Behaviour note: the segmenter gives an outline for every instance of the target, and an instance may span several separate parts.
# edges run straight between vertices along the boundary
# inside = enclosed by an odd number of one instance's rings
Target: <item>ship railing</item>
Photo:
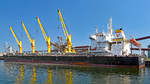
[[[93,56],[95,54],[87,53],[33,53],[35,54],[31,53],[7,53],[7,56]]]

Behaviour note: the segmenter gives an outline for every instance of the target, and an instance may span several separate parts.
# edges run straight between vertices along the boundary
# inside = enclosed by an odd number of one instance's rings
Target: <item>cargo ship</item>
[[[127,68],[131,67],[129,68],[141,68],[145,66],[144,59],[142,56],[136,55],[138,56],[134,55],[136,56],[130,55],[122,57],[124,56],[109,56],[93,55],[89,55],[85,54],[81,55],[45,55],[41,56],[35,55],[14,55],[8,54],[10,55],[5,55],[4,58],[5,62],[14,62],[27,63],[31,63],[48,64],[59,65],[76,66],[83,66],[87,67],[85,66],[98,67],[114,67]]]
[[[66,49],[62,50],[65,52],[58,51],[58,49],[53,52],[49,53],[8,53],[5,55],[4,56],[4,61],[7,62],[16,62],[31,63],[50,64],[73,66],[89,66],[98,67],[102,66],[107,67],[124,67],[141,68],[145,66],[144,57],[145,57],[139,50],[139,54],[132,54],[130,48],[130,44],[134,45],[140,48],[141,44],[134,39],[133,38],[128,40],[126,38],[124,32],[122,28],[115,30],[114,35],[113,36],[112,23],[112,18],[110,18],[107,27],[107,32],[105,33],[104,31],[100,32],[96,28],[96,33],[90,35],[89,38],[91,41],[91,45],[86,47],[86,49],[80,49],[76,47]],[[68,43],[69,44],[65,47],[69,47],[72,46],[69,40],[71,39],[69,38],[66,43]],[[71,52],[73,50],[76,52]],[[61,51],[60,47],[59,48]]]

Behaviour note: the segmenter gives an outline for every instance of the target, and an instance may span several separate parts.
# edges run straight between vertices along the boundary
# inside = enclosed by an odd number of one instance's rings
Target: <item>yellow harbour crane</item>
[[[27,30],[23,22],[21,22],[23,28],[28,38],[30,43],[31,43],[32,51],[32,53],[35,53],[35,40],[31,39],[31,38],[28,32],[27,31]]]
[[[75,50],[72,49],[71,36],[71,34],[68,34],[68,32],[65,25],[63,18],[59,9],[57,9],[58,14],[61,24],[65,37],[66,41],[67,47],[65,50],[65,53],[75,53]]]
[[[47,37],[47,36],[42,26],[38,17],[36,15],[36,18],[40,28],[43,35],[45,41],[47,45],[48,53],[51,53],[51,48],[50,37]]]
[[[11,27],[10,25],[9,27],[10,29],[12,34],[13,34],[14,37],[18,45],[19,49],[19,53],[22,53],[22,41],[18,41],[18,40],[16,36]]]

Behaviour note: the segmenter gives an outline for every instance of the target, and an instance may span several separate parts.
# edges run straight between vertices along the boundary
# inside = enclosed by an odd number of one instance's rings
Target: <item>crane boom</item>
[[[42,26],[38,17],[36,16],[37,21],[42,32],[43,36],[46,41],[47,37],[47,36],[45,32],[43,27]]]
[[[23,22],[21,22],[22,26],[23,27],[26,34],[31,44],[32,41],[30,36]]]
[[[22,53],[22,42],[20,40],[19,42],[16,36],[11,27],[11,26],[8,27],[10,28],[12,35],[13,33],[13,36],[15,39],[18,45],[19,49],[19,53]]]
[[[11,27],[10,25],[9,27],[17,43],[18,45],[19,43],[19,42],[16,36]]]
[[[51,50],[50,37],[47,37],[47,36],[42,26],[38,17],[36,15],[36,18],[40,28],[44,38],[47,45],[48,53],[52,52],[51,51]]]
[[[23,28],[28,38],[30,43],[31,43],[32,51],[32,53],[35,53],[35,41],[31,39],[31,38],[28,32],[27,31],[27,30],[23,22],[21,22]]]
[[[69,53],[73,53],[71,52],[75,53],[75,50],[72,49],[71,36],[71,34],[68,34],[66,27],[64,23],[64,21],[59,9],[57,9],[58,14],[62,27],[66,40],[67,48],[66,47],[65,52]]]
[[[64,22],[63,18],[59,9],[57,9],[57,10],[59,17],[63,30],[66,40],[68,37],[68,33]]]

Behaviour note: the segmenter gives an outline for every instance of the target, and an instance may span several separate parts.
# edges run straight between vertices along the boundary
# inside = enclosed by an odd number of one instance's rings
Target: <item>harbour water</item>
[[[5,62],[2,60],[0,60],[0,84],[150,84],[150,67],[146,67],[139,70],[138,69],[126,68],[107,68],[85,67],[77,67],[54,65],[49,65],[31,64],[15,63]]]

